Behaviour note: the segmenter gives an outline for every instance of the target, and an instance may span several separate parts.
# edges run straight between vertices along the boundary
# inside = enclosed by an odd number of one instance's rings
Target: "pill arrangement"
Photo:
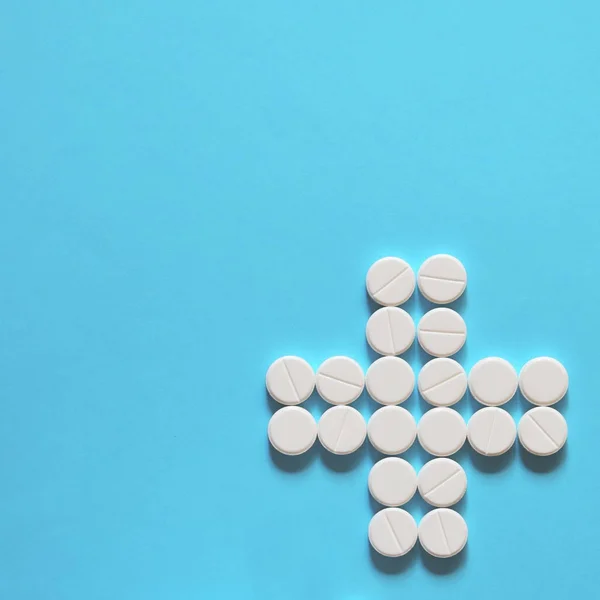
[[[349,357],[337,356],[327,359],[316,371],[301,357],[287,356],[277,359],[268,369],[265,382],[270,396],[284,406],[273,414],[268,424],[268,437],[273,447],[281,453],[293,456],[309,451],[317,439],[331,454],[344,455],[357,451],[367,438],[376,450],[387,456],[372,466],[367,483],[371,496],[385,508],[374,514],[368,528],[368,538],[373,548],[383,556],[396,557],[409,553],[418,540],[427,553],[438,558],[454,557],[465,547],[468,535],[467,524],[461,515],[450,508],[461,500],[467,490],[467,478],[462,466],[448,457],[459,451],[467,440],[473,449],[482,456],[494,457],[509,452],[518,436],[521,445],[533,455],[548,456],[559,451],[567,440],[567,424],[561,413],[551,407],[564,397],[568,388],[568,373],[561,363],[550,357],[535,358],[524,365],[519,375],[509,362],[500,357],[488,357],[477,362],[468,374],[457,361],[449,357],[457,353],[466,342],[467,328],[462,317],[454,310],[445,307],[435,308],[425,313],[416,327],[412,317],[399,306],[411,297],[417,284],[421,294],[433,304],[449,304],[461,296],[467,285],[467,272],[459,260],[449,255],[435,255],[424,261],[416,277],[410,265],[400,258],[389,257],[376,261],[367,272],[366,285],[369,296],[381,307],[372,314],[366,325],[366,338],[371,348],[382,356],[371,364],[365,375],[358,363]],[[410,365],[399,356],[411,347],[416,336],[423,350],[433,358],[421,368],[416,383],[420,395],[432,407],[416,422],[412,414],[399,405],[410,397],[415,387],[415,375]],[[436,457],[425,464],[418,472],[405,460],[396,456],[409,449],[416,440],[430,454]],[[510,401],[518,389],[534,407],[523,415],[517,426],[512,416],[501,406]],[[315,386],[320,397],[331,405],[317,422],[307,410],[298,406],[312,394]],[[349,405],[361,395],[365,386],[370,397],[381,405],[366,422],[361,414]],[[399,508],[409,502],[416,492],[433,508],[418,523],[406,510]],[[452,406],[462,399],[468,389],[475,400],[484,406],[473,414],[467,423]]]

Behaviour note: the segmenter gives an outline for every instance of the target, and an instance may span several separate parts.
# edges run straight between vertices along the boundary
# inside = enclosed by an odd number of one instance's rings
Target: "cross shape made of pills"
[[[296,356],[283,356],[271,364],[266,375],[266,388],[273,399],[285,406],[273,413],[268,426],[269,441],[276,450],[291,457],[307,452],[317,439],[328,452],[343,456],[359,450],[367,437],[372,446],[387,457],[373,464],[367,483],[371,495],[383,508],[372,517],[368,529],[369,542],[378,553],[391,558],[405,555],[419,542],[427,553],[439,559],[457,555],[467,544],[468,528],[463,516],[450,508],[460,501],[468,488],[464,469],[449,457],[459,451],[467,440],[478,454],[492,458],[510,451],[517,437],[526,451],[537,456],[548,456],[559,451],[567,440],[567,424],[561,413],[551,407],[562,399],[568,390],[568,372],[558,360],[548,357],[536,357],[525,364],[519,374],[506,359],[491,356],[478,361],[468,373],[452,357],[466,342],[467,327],[459,312],[444,306],[427,311],[416,326],[410,314],[399,307],[411,297],[417,285],[421,294],[432,304],[443,305],[456,301],[466,289],[467,273],[461,262],[451,255],[439,254],[426,259],[416,277],[410,265],[400,258],[388,257],[376,261],[367,272],[366,287],[371,300],[382,306],[369,317],[366,327],[367,343],[380,357],[372,363],[365,374],[357,362],[346,356],[335,356],[324,361],[315,372],[305,360]],[[422,349],[433,358],[420,369],[417,382],[418,392],[431,407],[417,422],[410,412],[400,405],[412,395],[416,379],[412,368],[401,356],[413,343],[416,336]],[[433,457],[417,473],[410,463],[397,456],[410,448],[416,440]],[[517,426],[512,416],[501,406],[510,401],[519,388],[525,399],[535,406],[522,415]],[[366,422],[362,414],[350,406],[366,388],[370,397],[382,406]],[[417,492],[433,508],[418,523],[403,507]],[[320,397],[331,405],[317,421],[301,404],[313,393],[315,386]],[[483,406],[466,421],[452,406],[461,400],[468,388],[473,398]]]

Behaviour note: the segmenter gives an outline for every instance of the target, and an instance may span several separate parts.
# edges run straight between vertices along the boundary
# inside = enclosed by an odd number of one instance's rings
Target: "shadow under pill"
[[[274,448],[267,438],[267,442],[269,449],[269,453],[272,463],[279,469],[288,473],[295,473],[303,471],[313,463],[318,453],[317,442],[305,453],[295,456],[291,456],[281,453]]]
[[[568,440],[560,451],[548,456],[538,456],[529,452],[519,444],[519,448],[520,458],[526,468],[530,471],[537,474],[546,474],[554,471],[560,468],[566,460],[568,449]]]
[[[429,554],[419,545],[419,549],[421,560],[425,568],[432,574],[441,576],[453,574],[463,568],[466,563],[468,555],[468,543],[459,554],[449,558],[437,558]]]
[[[386,557],[376,552],[367,540],[367,544],[369,544],[369,549],[371,564],[380,572],[387,575],[398,575],[407,571],[415,565],[417,558],[417,550],[416,546],[405,555],[398,557]]]
[[[367,442],[365,439],[365,443],[356,451],[345,455],[337,455],[329,451],[321,445],[319,443],[319,452],[322,460],[326,467],[332,471],[338,473],[344,473],[349,471],[356,467],[363,459],[366,455],[366,450]]]
[[[484,456],[475,451],[467,442],[465,446],[467,449],[467,455],[474,468],[481,472],[490,474],[502,472],[510,466],[514,461],[516,457],[516,447],[518,441],[515,442],[509,451],[498,456]]]

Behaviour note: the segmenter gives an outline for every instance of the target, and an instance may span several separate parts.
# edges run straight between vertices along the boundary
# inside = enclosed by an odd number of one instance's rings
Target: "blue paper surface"
[[[411,596],[420,600],[594,597],[600,560],[597,357],[599,328],[600,156],[600,4],[594,1],[446,2],[328,0],[240,2],[129,0],[102,2],[5,2],[0,10],[0,510],[0,597],[10,600],[196,600],[200,598],[276,600],[388,600]],[[273,407],[266,397],[263,378],[271,361],[283,354],[301,354],[316,368],[329,355],[348,354],[367,367],[372,359],[363,332],[370,310],[364,287],[365,271],[380,256],[399,255],[415,266],[438,251],[458,255],[469,272],[468,292],[458,305],[468,325],[468,341],[459,358],[467,369],[484,356],[504,356],[518,369],[532,356],[554,355],[570,370],[570,395],[558,405],[570,424],[568,447],[552,461],[529,458],[518,448],[501,461],[478,459],[466,448],[457,456],[470,478],[467,496],[459,508],[470,526],[468,547],[456,560],[435,562],[417,549],[400,562],[380,559],[368,549],[367,526],[374,509],[365,482],[376,455],[368,448],[341,462],[315,449],[304,460],[288,462],[269,450],[266,429]],[[405,405],[418,417],[427,408],[415,394]],[[407,306],[416,319],[428,308],[416,297]],[[517,419],[528,406],[518,397],[507,406]],[[416,446],[407,455],[417,469],[427,458]],[[417,370],[425,358],[414,346],[406,355]],[[457,407],[467,418],[477,406],[467,397]],[[417,498],[407,506],[418,520],[426,509]],[[376,406],[364,396],[356,404],[367,417]],[[314,397],[307,405],[317,417],[326,405]]]

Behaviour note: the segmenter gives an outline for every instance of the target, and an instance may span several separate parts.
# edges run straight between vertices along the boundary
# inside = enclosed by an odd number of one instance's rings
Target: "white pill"
[[[518,431],[519,439],[525,449],[534,454],[541,456],[547,456],[558,452],[564,445],[567,439],[568,429],[566,421],[562,415],[554,409],[549,407],[536,407],[526,412],[522,417],[519,423]]]
[[[429,410],[422,416],[418,424],[418,438],[421,445],[426,451],[433,455],[444,457],[456,453],[464,444],[466,437],[467,429],[465,421],[459,413],[452,409],[445,407],[438,407]]]
[[[375,262],[370,268],[367,274],[366,283],[369,296],[377,303],[384,306],[397,306],[407,301],[414,292],[415,284],[415,276],[413,270],[404,260],[394,257],[386,257]]]
[[[417,474],[414,468],[406,460],[395,457],[390,457],[378,461],[371,469],[368,480],[368,485],[371,496],[378,502],[383,505],[391,507],[397,507],[406,504],[415,494],[417,487]]]
[[[285,407],[275,412],[270,419],[268,427],[268,436],[271,443],[275,449],[284,454],[291,455],[296,455],[301,454],[309,450],[315,442],[317,435],[317,423],[311,414],[303,408],[295,406]]]
[[[398,508],[386,508],[376,513],[372,518],[369,525],[368,535],[371,546],[380,554],[387,557],[397,557],[405,555],[413,548],[416,543],[418,535],[418,530],[417,525],[413,517],[405,510]]]
[[[328,359],[321,364],[317,371],[316,378],[316,385],[319,395],[330,404],[339,405],[349,404],[358,398],[362,392],[364,387],[364,377],[363,372],[359,364],[351,358],[343,356],[337,356]]]
[[[480,454],[487,456],[497,456],[509,451],[515,442],[517,431],[516,425],[512,417],[506,410],[496,407],[486,407],[475,412],[469,420],[467,427],[467,435],[470,445]]]
[[[541,406],[549,406],[554,404],[561,400],[567,392],[569,380],[567,371],[563,365],[555,359],[548,357],[540,357],[532,360],[525,364],[520,373],[519,378],[519,386],[524,397],[533,404]]]
[[[513,398],[518,386],[518,377],[516,372],[512,365],[504,359],[497,357],[490,357],[481,360],[476,363],[471,370],[468,377],[468,383],[470,391],[474,398],[482,404],[489,406],[501,406]]]
[[[455,257],[445,254],[440,254],[428,258],[422,265],[418,273],[418,285],[421,292],[429,301],[438,304],[447,304],[459,298],[465,290],[467,282],[467,276],[466,271],[462,263]]]
[[[467,387],[467,376],[465,371],[461,365],[453,359],[447,358],[435,358],[424,365],[419,374],[418,381],[418,388],[421,395],[429,404],[436,406],[450,406],[458,402],[465,394]]]
[[[410,347],[414,340],[415,334],[415,327],[414,322],[408,313],[402,309],[395,307],[385,307],[374,312],[368,320],[366,330],[367,340],[372,349],[376,352],[383,355],[398,355],[403,353]]]
[[[413,416],[404,408],[397,406],[385,406],[375,411],[370,418],[368,422],[367,430],[370,443],[380,452],[384,454],[391,455],[401,454],[413,445],[415,440],[417,431],[417,425]]]
[[[296,405],[302,403],[312,394],[315,384],[315,375],[310,365],[302,358],[295,356],[285,356],[278,359],[272,363],[267,372],[266,379],[266,384],[269,394],[278,402],[285,405]]]
[[[419,322],[418,329],[418,339],[421,346],[428,354],[440,357],[446,357],[454,354],[460,350],[466,341],[467,330],[465,322],[457,312],[451,309],[445,308],[437,308],[426,312]]]
[[[428,503],[436,507],[448,507],[453,505],[460,501],[466,492],[467,486],[467,478],[464,469],[456,462],[451,459],[445,458],[436,458],[426,463],[420,470],[418,474],[418,487],[421,497]]]
[[[424,549],[431,555],[438,558],[449,558],[459,553],[466,546],[468,535],[468,528],[462,516],[453,510],[448,508],[437,508],[426,514],[421,521],[418,528],[418,534],[419,540]]]
[[[414,373],[411,367],[404,359],[394,356],[385,356],[374,361],[366,372],[366,385],[368,393],[376,402],[386,405],[393,405],[403,403],[412,393],[414,388],[415,378]]]
[[[323,413],[318,424],[318,436],[321,443],[326,449],[335,454],[342,455],[349,454],[359,449],[366,437],[367,429],[365,420],[357,410],[348,406],[334,406]]]

